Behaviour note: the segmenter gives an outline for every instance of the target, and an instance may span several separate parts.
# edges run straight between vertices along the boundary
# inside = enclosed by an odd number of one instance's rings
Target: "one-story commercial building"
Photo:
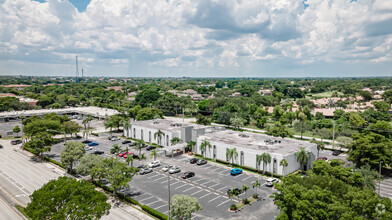
[[[317,152],[317,144],[286,138],[279,138],[266,135],[247,132],[242,132],[227,130],[221,127],[203,126],[187,123],[179,123],[164,119],[154,119],[156,120],[137,121],[131,122],[131,126],[128,130],[124,130],[124,136],[140,139],[146,142],[155,143],[162,146],[166,149],[171,148],[171,140],[176,137],[180,139],[184,143],[191,141],[196,142],[196,147],[192,150],[199,154],[204,155],[208,158],[222,160],[231,162],[227,156],[227,151],[235,147],[239,157],[234,159],[234,163],[245,166],[257,169],[263,169],[263,163],[258,167],[256,160],[257,155],[268,153],[271,157],[271,163],[264,164],[264,171],[282,175],[290,173],[300,169],[308,170],[312,167],[312,162],[316,160]],[[305,148],[309,155],[308,163],[301,166],[294,154],[300,150],[301,146]],[[200,145],[205,139],[211,144],[211,148],[207,147],[206,152],[201,152]],[[279,162],[283,159],[286,159],[289,165],[283,169]],[[153,137],[159,130],[163,133],[162,138]]]
[[[235,147],[239,157],[234,158],[234,163],[240,165],[262,170],[263,168],[263,163],[258,167],[256,156],[267,152],[271,157],[271,163],[267,164],[264,164],[264,170],[268,172],[282,175],[290,173],[300,169],[309,170],[312,166],[312,162],[317,159],[317,144],[306,142],[293,139],[274,137],[266,135],[247,132],[240,132],[229,130],[216,130],[212,129],[209,131],[207,130],[204,135],[198,136],[196,153],[204,155],[208,158],[232,162],[232,159],[227,157],[227,151]],[[303,146],[310,156],[308,161],[302,168],[295,155]],[[211,148],[207,147],[206,152],[201,151],[200,146],[203,140],[207,140],[211,145]],[[284,159],[288,160],[288,166],[283,168],[279,162]]]

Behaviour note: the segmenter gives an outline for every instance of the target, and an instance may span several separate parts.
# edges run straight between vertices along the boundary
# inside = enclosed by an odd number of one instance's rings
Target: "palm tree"
[[[318,152],[317,157],[319,157],[319,152],[320,150],[324,150],[325,146],[325,143],[321,141],[318,141],[313,138],[310,142],[313,143],[317,144],[317,148]]]
[[[146,158],[145,153],[144,153],[139,156],[139,160],[147,160],[147,156]]]
[[[256,155],[256,160],[257,168],[258,172],[260,169],[260,165],[263,159],[261,155]]]
[[[146,145],[144,142],[144,141],[137,139],[139,140],[136,140],[135,150],[138,150],[139,151],[139,155],[141,155],[141,149],[145,147]]]
[[[90,121],[94,120],[93,119],[92,115],[87,115],[87,116],[82,122],[83,126],[84,124],[84,130],[86,131],[84,131],[86,139],[88,138],[89,126]]]
[[[288,161],[286,159],[282,159],[280,162],[280,166],[284,167],[283,168],[283,178],[285,176],[284,169],[284,168],[288,166]]]
[[[248,190],[249,189],[251,188],[245,185],[243,185],[242,190],[245,194],[245,200],[247,198],[246,193]]]
[[[115,144],[114,143],[113,148],[112,147],[110,151],[112,155],[113,154],[116,154],[116,159],[117,157],[120,151],[121,153],[122,150],[120,146],[117,145],[119,144]]]
[[[130,123],[129,119],[127,118],[123,120],[123,129],[126,130],[126,137],[129,137],[129,130],[132,126]]]
[[[128,155],[126,159],[126,160],[128,167],[130,163],[131,165],[131,167],[133,167],[133,163],[135,160],[133,156],[134,155]]]
[[[295,157],[297,157],[297,161],[301,164],[301,170],[303,170],[303,165],[308,163],[308,161],[310,157],[309,153],[305,150],[305,147],[301,147],[299,151],[295,153]]]
[[[234,168],[234,159],[235,161],[238,157],[238,153],[235,147],[231,149],[229,149],[228,154],[228,158],[231,159],[232,159],[232,165]]]
[[[261,154],[261,157],[263,161],[263,173],[265,173],[265,165],[269,164],[270,162],[271,164],[271,158],[270,154],[266,153],[262,153],[264,154]]]
[[[257,192],[259,191],[257,189],[260,189],[261,185],[259,181],[258,180],[257,178],[252,184],[252,188],[256,188],[256,193]]]
[[[182,142],[180,138],[176,137],[175,137],[171,139],[171,145],[174,145]]]
[[[153,158],[154,162],[158,156],[159,158],[159,155],[155,149],[153,150],[152,150],[150,154],[150,158]]]
[[[166,135],[164,134],[165,133],[160,130],[158,130],[158,131],[154,133],[154,139],[157,139],[158,137],[158,145],[162,146],[161,142],[162,136]]]
[[[110,137],[112,137],[112,129],[115,128],[116,128],[116,124],[111,120],[108,120],[108,121],[104,123],[105,129],[110,128]]]
[[[187,145],[187,150],[193,152],[193,147],[196,146],[196,142],[192,141],[189,141]]]
[[[211,146],[210,142],[205,139],[204,139],[200,145],[200,150],[204,153],[204,157],[206,157],[206,149],[207,147],[211,147]]]

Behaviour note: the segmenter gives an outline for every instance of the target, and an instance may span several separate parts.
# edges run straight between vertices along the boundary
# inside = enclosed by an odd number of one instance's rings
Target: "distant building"
[[[183,93],[189,95],[193,95],[198,94],[198,92],[192,89],[189,89],[182,91]]]
[[[272,91],[269,89],[262,89],[264,90],[259,90],[258,93],[264,96],[267,95],[272,95]]]
[[[2,93],[1,95],[0,93],[0,97],[14,97],[19,99],[19,102],[23,102],[27,103],[32,106],[36,106],[38,101],[39,100],[28,98],[26,98],[22,96],[16,96],[15,94],[9,93]]]
[[[110,87],[107,87],[106,90],[111,90],[112,89],[116,91],[120,91],[123,92],[122,87],[123,86],[114,86]]]

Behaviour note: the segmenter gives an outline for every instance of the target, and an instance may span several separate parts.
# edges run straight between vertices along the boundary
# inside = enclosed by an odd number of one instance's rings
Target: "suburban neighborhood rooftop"
[[[212,142],[218,142],[237,147],[241,147],[246,148],[253,150],[279,154],[283,155],[287,155],[299,151],[300,147],[310,147],[315,145],[309,142],[286,138],[275,137],[262,134],[258,134],[247,132],[241,132],[229,130],[218,130],[220,131],[207,132],[200,138],[205,138]]]

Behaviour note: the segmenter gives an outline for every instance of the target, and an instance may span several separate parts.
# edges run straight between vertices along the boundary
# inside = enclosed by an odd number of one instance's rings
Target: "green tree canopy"
[[[187,195],[177,194],[175,194],[171,199],[170,207],[171,211],[171,217],[174,217],[175,219],[182,220],[186,220],[191,219],[192,215],[192,213],[198,212],[198,211],[202,210],[202,206],[199,203],[197,198],[194,198]]]
[[[93,154],[87,154],[81,158],[77,167],[76,168],[76,172],[83,175],[90,175],[91,169],[101,162],[104,158],[99,155]]]
[[[283,138],[292,136],[292,134],[291,134],[286,126],[281,124],[280,122],[275,122],[274,126],[271,127],[267,132],[267,134],[277,137],[281,137]]]
[[[83,157],[85,153],[84,144],[80,142],[74,141],[70,141],[66,143],[65,144],[65,148],[62,150],[61,155],[61,161],[69,170],[69,172],[74,172],[72,171],[73,167],[73,164],[77,161],[82,157]]]
[[[107,201],[107,198],[105,194],[96,190],[94,185],[83,180],[79,181],[75,179],[66,177],[60,177],[56,180],[52,180],[47,183],[41,188],[33,192],[34,193],[30,196],[31,201],[26,208],[26,213],[33,219],[98,219],[105,215],[109,214],[111,206]]]

